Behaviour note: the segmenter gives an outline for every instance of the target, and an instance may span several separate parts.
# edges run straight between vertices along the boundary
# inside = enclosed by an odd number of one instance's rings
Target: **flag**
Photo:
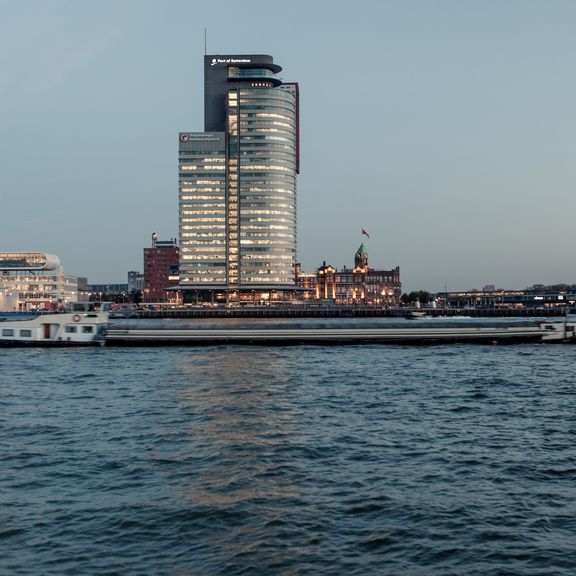
[[[368,237],[369,239],[370,237],[366,230],[362,228],[362,235],[364,235]]]

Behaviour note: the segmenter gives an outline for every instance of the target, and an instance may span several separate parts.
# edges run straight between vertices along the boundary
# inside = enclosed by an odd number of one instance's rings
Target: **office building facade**
[[[204,300],[228,301],[255,300],[295,290],[294,271],[296,260],[296,176],[299,171],[298,84],[284,83],[276,76],[282,70],[268,55],[225,56],[205,56],[204,68],[205,90],[205,132],[180,132],[179,137],[179,217],[180,239],[180,280],[178,288],[182,290],[184,302]]]

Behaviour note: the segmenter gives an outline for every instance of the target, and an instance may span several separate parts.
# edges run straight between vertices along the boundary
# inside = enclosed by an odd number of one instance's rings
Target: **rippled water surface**
[[[320,347],[239,347],[48,350],[0,350],[0,573],[10,575],[198,574],[567,575],[576,574],[576,346],[517,345],[500,347],[456,345],[421,348],[374,346]]]

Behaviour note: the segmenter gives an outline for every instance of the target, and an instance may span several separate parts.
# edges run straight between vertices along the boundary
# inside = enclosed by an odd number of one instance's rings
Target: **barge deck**
[[[318,344],[384,344],[417,345],[455,343],[501,344],[527,342],[574,342],[574,324],[555,322],[544,322],[528,325],[499,325],[485,326],[463,325],[437,326],[424,325],[412,326],[328,325],[308,324],[303,322],[298,324],[274,325],[265,326],[261,324],[233,325],[228,324],[218,325],[211,324],[192,327],[110,327],[106,337],[106,344],[110,346],[209,345],[222,344],[277,345]]]

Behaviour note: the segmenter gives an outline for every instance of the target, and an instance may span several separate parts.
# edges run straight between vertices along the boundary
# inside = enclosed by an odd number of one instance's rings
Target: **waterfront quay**
[[[429,317],[459,317],[464,316],[474,318],[523,318],[556,317],[565,315],[565,307],[545,308],[525,308],[521,309],[507,308],[472,308],[468,309],[452,308],[383,308],[355,306],[271,306],[223,307],[168,308],[149,310],[140,309],[130,313],[130,317],[146,318],[150,319],[157,318],[161,319],[166,318],[355,318],[403,318],[409,313],[417,310],[424,313]]]

